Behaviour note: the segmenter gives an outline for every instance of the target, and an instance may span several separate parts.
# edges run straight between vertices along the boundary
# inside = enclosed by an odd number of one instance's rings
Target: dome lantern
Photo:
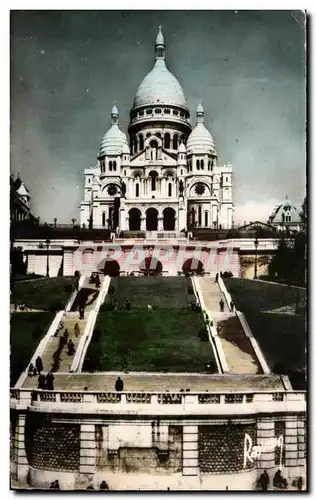
[[[159,30],[156,39],[155,46],[156,60],[162,59],[163,61],[165,58],[165,48],[164,37],[162,33],[162,28],[160,25],[158,28]]]

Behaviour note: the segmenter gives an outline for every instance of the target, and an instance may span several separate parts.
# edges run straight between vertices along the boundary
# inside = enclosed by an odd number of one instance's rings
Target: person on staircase
[[[44,374],[40,374],[38,378],[38,389],[44,389],[46,388],[45,381],[46,383],[45,376]]]
[[[79,325],[77,322],[74,327],[74,332],[76,339],[80,334],[80,330]]]
[[[43,371],[43,365],[42,360],[40,356],[39,355],[36,359],[35,363],[36,369],[39,374]]]
[[[221,298],[219,302],[220,310],[220,312],[224,312],[224,302],[222,298]]]
[[[48,390],[54,390],[54,383],[53,385],[54,380],[54,376],[52,372],[49,372],[46,376],[46,387],[44,387]]]
[[[235,308],[234,302],[231,300],[230,304],[230,308],[231,312],[234,312]]]
[[[99,289],[100,287],[100,279],[98,274],[96,274],[95,283],[96,288]]]

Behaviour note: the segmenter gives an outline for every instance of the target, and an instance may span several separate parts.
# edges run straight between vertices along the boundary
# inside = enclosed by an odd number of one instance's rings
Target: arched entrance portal
[[[142,261],[140,265],[140,270],[145,273],[143,274],[152,275],[160,275],[162,272],[163,267],[161,261],[158,260],[154,257],[147,257]]]
[[[119,276],[120,274],[120,268],[119,263],[115,260],[109,259],[104,262],[104,266],[102,270],[105,276],[106,275],[107,275],[111,277]]]
[[[183,263],[182,270],[184,274],[202,274],[204,270],[203,265],[203,263],[199,260],[195,258],[189,258]]]
[[[132,231],[138,231],[140,230],[141,222],[141,214],[140,210],[136,208],[132,208],[129,212],[129,230]]]
[[[164,230],[174,230],[175,228],[175,210],[169,207],[163,210],[163,224]]]
[[[154,208],[149,208],[146,212],[146,229],[149,231],[156,231],[158,227],[158,211]]]

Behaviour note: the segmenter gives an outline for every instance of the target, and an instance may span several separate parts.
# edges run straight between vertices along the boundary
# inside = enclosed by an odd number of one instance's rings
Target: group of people
[[[50,371],[45,375],[41,373],[38,378],[38,389],[47,390],[54,390],[54,376],[52,372]]]
[[[28,371],[28,375],[31,376],[36,376],[37,374],[41,374],[41,373],[43,370],[43,364],[42,360],[40,356],[38,356],[35,361],[35,365],[34,367],[33,363],[30,363]]]
[[[225,308],[225,304],[223,298],[221,298],[219,302],[220,312],[224,312]],[[231,299],[230,306],[230,311],[233,312],[234,312],[235,308],[234,302]]]
[[[287,479],[282,476],[282,473],[280,469],[278,469],[273,478],[273,487],[280,489],[286,489],[288,488],[288,484]],[[269,475],[265,469],[264,471],[259,478],[259,486],[262,491],[267,491],[270,483],[270,480]],[[303,478],[300,476],[296,482],[297,489],[300,490],[298,491],[302,490],[303,484]]]

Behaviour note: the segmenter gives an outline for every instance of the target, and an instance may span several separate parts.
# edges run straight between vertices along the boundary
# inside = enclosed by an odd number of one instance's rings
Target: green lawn
[[[255,337],[259,343],[271,369],[277,371],[281,370],[285,374],[290,374],[305,367],[305,345],[307,340],[306,335],[305,315],[306,291],[298,289],[300,306],[298,310],[299,314],[288,314],[272,311],[285,306],[292,306],[296,304],[297,296],[297,289],[284,286],[237,278],[224,279],[227,289],[231,294],[237,308],[243,312]]]
[[[13,313],[11,317],[10,346],[11,350],[10,357],[10,383],[12,387],[16,382],[22,372],[26,367],[37,346],[42,338],[46,333],[54,317],[54,314],[49,312],[40,312],[38,313]]]
[[[210,343],[200,341],[198,337],[199,330],[204,326],[201,312],[184,311],[167,309],[161,311],[157,310],[152,312],[144,310],[134,309],[127,311],[113,311],[99,314],[93,337],[88,349],[83,367],[84,371],[116,371],[122,369],[122,362],[126,361],[128,371],[134,371],[161,372],[165,371],[172,372],[205,372],[206,363],[212,362],[216,364]]]
[[[190,294],[190,290],[192,286],[190,280],[184,277],[151,277],[126,277],[112,278],[111,283],[115,290],[113,300],[124,306],[125,299],[131,300],[131,308],[138,308],[142,309],[147,308],[148,303],[156,309],[179,309],[184,306],[188,305],[189,301],[195,301],[194,295]]]
[[[43,310],[49,310],[53,303],[58,303],[58,307],[55,309],[63,309],[75,288],[76,277],[57,277],[55,278],[47,278],[23,282],[15,282],[12,288],[10,302],[18,304],[24,304],[29,308]]]

